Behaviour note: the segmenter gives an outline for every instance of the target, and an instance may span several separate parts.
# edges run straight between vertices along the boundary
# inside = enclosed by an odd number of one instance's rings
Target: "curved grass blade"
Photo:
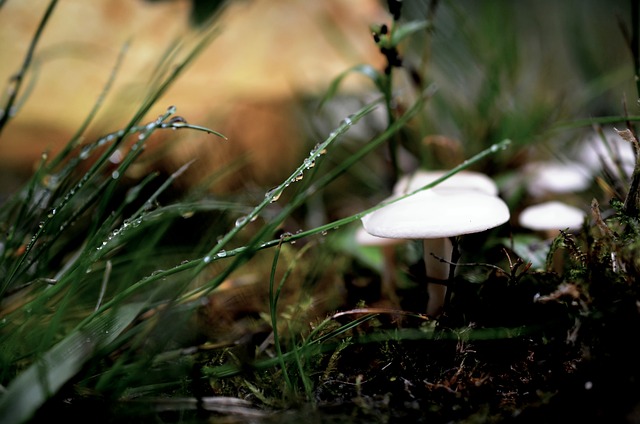
[[[338,91],[341,84],[346,77],[353,73],[359,73],[367,77],[371,80],[381,93],[385,92],[386,79],[385,75],[381,73],[372,66],[367,64],[360,64],[352,67],[341,73],[332,81],[327,90],[327,91],[318,106],[319,110],[330,100],[335,96]]]

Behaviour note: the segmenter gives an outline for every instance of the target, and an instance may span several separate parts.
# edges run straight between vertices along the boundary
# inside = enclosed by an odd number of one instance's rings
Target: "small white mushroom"
[[[521,213],[518,221],[521,226],[531,230],[544,232],[545,236],[549,238],[557,236],[559,230],[579,228],[583,221],[586,213],[580,209],[558,201],[550,201],[526,207]]]
[[[479,232],[496,227],[508,221],[510,217],[508,206],[498,197],[473,190],[439,188],[427,190],[385,206],[363,217],[362,222],[366,231],[373,235],[386,238],[423,240],[424,252],[429,298],[427,306],[427,314],[437,316],[442,312],[446,294],[446,283],[449,278],[450,268],[449,262],[452,256],[453,248],[450,237]]]
[[[577,163],[565,162],[533,162],[526,166],[524,170],[527,181],[527,188],[530,194],[535,197],[542,197],[548,194],[575,193],[587,189],[592,181],[589,171],[583,166]]]
[[[584,211],[580,209],[558,201],[549,201],[524,208],[517,221],[521,227],[540,232],[546,240],[553,239],[559,235],[560,230],[573,229],[578,229],[582,224],[586,215]],[[563,269],[564,263],[562,256],[562,252],[556,251],[552,259],[552,267],[556,273],[561,274]]]
[[[607,128],[602,130],[602,135],[596,133],[589,136],[583,140],[579,147],[580,149],[577,153],[579,160],[587,166],[594,175],[604,170],[614,175],[618,175],[622,172],[625,177],[632,175],[636,162],[636,157],[632,145],[626,141],[618,134],[614,128]]]

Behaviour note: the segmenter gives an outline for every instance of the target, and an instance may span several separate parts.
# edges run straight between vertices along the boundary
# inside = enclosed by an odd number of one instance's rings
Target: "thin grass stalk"
[[[0,135],[11,117],[15,116],[14,106],[25,76],[31,65],[36,47],[49,20],[57,4],[58,0],[51,0],[43,16],[29,45],[21,67],[17,73],[13,76],[11,81],[12,85],[8,90],[9,96],[4,106],[0,111]]]
[[[275,248],[271,271],[269,285],[269,296],[270,316],[276,354],[280,361],[280,365],[284,378],[286,387],[293,392],[293,385],[284,360],[280,341],[277,314],[277,304],[281,288],[284,283],[284,278],[281,280],[277,290],[274,290],[275,282],[275,276],[278,262],[282,246],[282,242]]]
[[[630,0],[631,10],[631,38],[629,41],[629,47],[631,51],[633,62],[637,95],[636,105],[640,104],[640,2],[637,0]]]

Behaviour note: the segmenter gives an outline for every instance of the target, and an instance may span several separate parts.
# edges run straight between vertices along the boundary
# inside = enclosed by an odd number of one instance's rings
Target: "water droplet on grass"
[[[88,145],[83,147],[80,152],[79,157],[82,160],[86,160],[89,156],[92,148]]]
[[[114,151],[109,158],[109,161],[114,164],[118,164],[122,161],[123,157],[123,155],[120,149],[118,149]]]
[[[185,118],[181,116],[176,116],[172,118],[168,121],[169,126],[170,125],[179,124],[186,124],[187,122]]]
[[[270,200],[271,203],[275,202],[280,198],[281,194],[282,193],[277,193],[276,195],[276,191],[280,188],[279,187],[275,187],[266,192],[265,197],[268,198],[272,196],[274,197]]]
[[[309,158],[305,158],[303,162],[304,167],[307,169],[309,169],[315,166],[315,162]]]

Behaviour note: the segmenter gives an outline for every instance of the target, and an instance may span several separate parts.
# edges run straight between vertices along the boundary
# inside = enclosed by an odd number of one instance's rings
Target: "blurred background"
[[[3,197],[28,177],[44,151],[57,152],[77,130],[109,78],[125,43],[130,43],[103,109],[83,137],[87,141],[124,127],[140,103],[152,74],[173,42],[185,43],[176,50],[186,52],[202,27],[216,25],[218,35],[153,109],[149,121],[172,105],[191,123],[207,126],[228,136],[227,143],[197,133],[183,132],[156,135],[152,146],[162,146],[163,154],[146,153],[147,160],[141,174],[151,169],[173,171],[194,157],[198,159],[183,180],[189,185],[226,166],[234,166],[241,173],[217,181],[210,190],[224,192],[256,185],[262,189],[281,182],[317,142],[364,101],[375,97],[373,83],[361,75],[348,76],[340,87],[340,96],[318,113],[317,103],[335,77],[353,65],[367,63],[382,71],[385,61],[371,37],[370,24],[392,23],[385,0],[236,0],[223,7],[220,2],[184,1],[68,0],[59,2],[35,52],[32,70],[28,73],[18,111],[0,136],[0,174]],[[637,109],[632,63],[621,29],[630,25],[629,1],[438,1],[404,0],[402,21],[433,18],[433,26],[409,38],[401,50],[405,68],[395,73],[398,104],[411,94],[412,74],[426,84],[435,83],[439,89],[403,144],[410,156],[406,166],[450,167],[502,138],[511,138],[517,148],[478,166],[486,173],[497,174],[534,158],[560,155],[591,131],[589,127],[563,131],[550,131],[560,122],[589,117],[622,114],[625,95],[630,115]],[[36,0],[27,3],[11,0],[0,3],[0,81],[5,84],[17,72],[48,1]],[[386,126],[384,114],[374,115],[367,123],[374,131]],[[376,167],[379,163],[373,160],[365,166]],[[374,187],[383,181],[366,182]]]

